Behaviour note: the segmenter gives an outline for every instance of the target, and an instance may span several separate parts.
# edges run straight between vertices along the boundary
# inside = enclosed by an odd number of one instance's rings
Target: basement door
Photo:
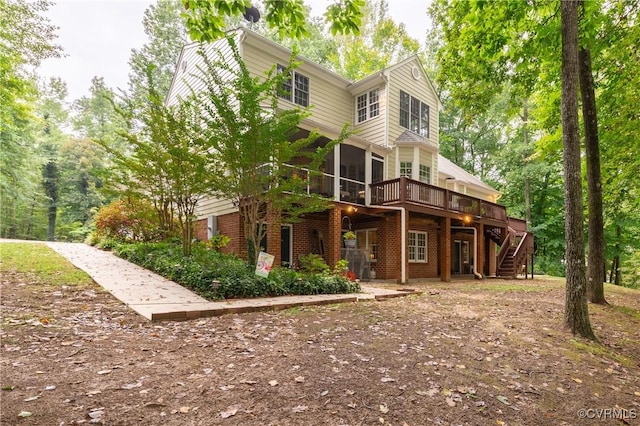
[[[288,268],[292,267],[292,252],[293,246],[292,242],[293,234],[293,229],[292,225],[286,224],[288,225],[281,225],[281,266]]]

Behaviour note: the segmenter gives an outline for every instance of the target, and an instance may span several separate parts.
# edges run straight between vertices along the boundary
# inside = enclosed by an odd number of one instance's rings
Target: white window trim
[[[428,232],[420,231],[410,230],[407,242],[408,248],[407,253],[408,257],[410,251],[409,246],[411,239],[411,234],[416,234],[416,243],[417,241],[417,235],[425,235],[425,244],[424,248],[425,250],[424,259],[409,259],[409,263],[428,263],[428,251],[429,243]],[[418,253],[417,248],[420,246],[416,245],[416,250],[415,252],[416,258]]]
[[[278,93],[279,98],[300,106],[304,108],[308,107],[311,103],[310,96],[311,98],[311,81],[309,77],[304,74],[298,72],[294,70],[291,70],[290,73],[289,83],[291,90],[286,98],[283,93]],[[298,76],[306,78],[308,82],[308,91],[306,92],[307,98],[307,105],[303,105],[295,102],[296,97],[295,95],[297,90],[296,85],[296,76]],[[282,64],[277,64],[277,72],[282,72],[288,68]]]
[[[413,175],[413,161],[400,161],[399,167],[398,172],[399,170],[399,176],[405,176],[409,178],[413,178],[412,173]],[[403,173],[403,164],[409,164],[410,166],[410,173]],[[405,169],[407,168],[405,167],[404,167]]]
[[[419,181],[423,182],[424,183],[431,184],[431,167],[427,165],[423,164],[419,164]],[[423,180],[422,177],[422,169],[425,168],[427,172],[426,176],[427,180]]]
[[[379,87],[375,87],[365,92],[359,94],[355,96],[355,120],[356,124],[364,123],[369,120],[380,116],[380,91]],[[366,114],[364,119],[360,120],[359,119],[358,97],[359,98],[365,96],[366,100],[364,106]],[[377,102],[371,104],[371,96],[372,92],[377,92]],[[372,106],[377,104],[376,115],[372,115]]]
[[[407,128],[402,123],[402,111],[399,106],[398,112],[400,118],[399,125],[404,128],[425,138],[429,138],[430,134],[430,123],[431,119],[430,112],[430,106],[426,103],[415,97],[401,89],[399,98],[401,100],[402,94],[409,95],[409,103],[407,113],[409,114],[408,119]],[[418,130],[416,131],[411,128],[412,116],[412,104],[414,101],[418,101]],[[427,122],[425,127],[423,124],[423,119],[422,114],[423,104],[427,110]],[[423,133],[423,127],[425,130]]]
[[[366,249],[370,250],[370,254],[372,251],[371,244],[369,241],[369,234],[371,231],[375,231],[377,235],[378,228],[364,228],[366,229],[361,229],[355,230],[356,234],[360,233],[360,232],[365,234],[366,243],[365,244],[365,249]],[[370,259],[370,262],[375,263],[377,262],[377,258],[373,259]],[[375,246],[378,246],[377,242]]]

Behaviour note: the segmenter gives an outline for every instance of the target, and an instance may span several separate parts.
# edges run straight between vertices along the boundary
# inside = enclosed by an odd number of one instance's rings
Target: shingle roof
[[[493,192],[497,194],[499,193],[496,189],[485,183],[482,180],[466,171],[438,153],[438,169],[439,173],[455,179],[462,182],[479,187],[487,191]]]

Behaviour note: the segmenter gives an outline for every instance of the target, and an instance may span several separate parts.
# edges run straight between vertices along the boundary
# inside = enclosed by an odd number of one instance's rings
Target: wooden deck
[[[499,221],[508,222],[506,207],[497,204],[415,180],[404,177],[371,184],[371,205],[389,205],[410,202],[436,209]]]

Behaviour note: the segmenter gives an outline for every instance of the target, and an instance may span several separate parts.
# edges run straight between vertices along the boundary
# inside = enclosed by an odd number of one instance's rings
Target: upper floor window
[[[295,103],[306,108],[309,104],[309,78],[295,71],[291,71],[289,77],[282,85],[282,86],[278,92],[279,97]],[[283,72],[287,69],[284,65],[277,64],[277,70],[279,73]]]
[[[412,162],[407,162],[401,161],[400,164],[400,176],[405,176],[409,178],[413,177],[412,176]]]
[[[431,168],[428,166],[421,164],[419,166],[419,180],[428,184],[431,184]]]
[[[360,123],[379,115],[379,89],[375,88],[368,92],[360,95],[356,97],[356,122]]]
[[[429,106],[418,99],[400,90],[400,126],[401,126],[425,137],[429,137]]]

